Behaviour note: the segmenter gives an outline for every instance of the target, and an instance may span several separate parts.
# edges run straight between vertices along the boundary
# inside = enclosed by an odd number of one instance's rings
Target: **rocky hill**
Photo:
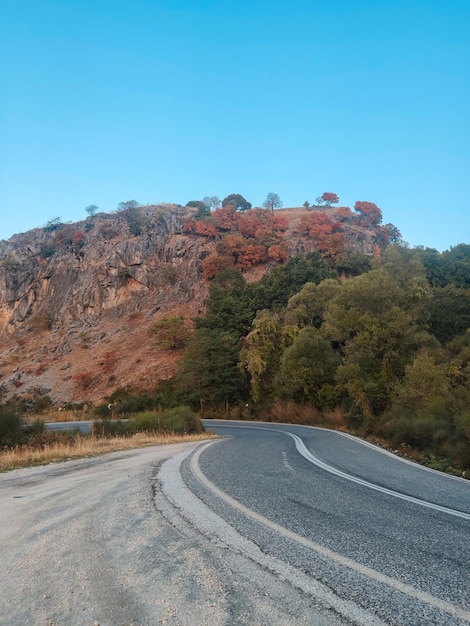
[[[0,402],[18,395],[31,404],[47,394],[56,405],[88,399],[98,402],[119,386],[151,390],[159,380],[171,377],[175,371],[178,353],[162,349],[149,333],[149,327],[164,315],[183,315],[190,325],[192,319],[203,312],[209,284],[204,275],[204,262],[217,252],[223,232],[204,232],[184,225],[197,223],[197,210],[177,205],[139,207],[110,214],[99,213],[75,224],[65,224],[53,219],[46,227],[19,234],[0,242]],[[318,247],[318,240],[310,236],[305,220],[316,212],[327,216],[330,221],[338,218],[338,209],[316,207],[314,211],[303,208],[277,210],[272,213],[284,219],[285,225],[278,233],[281,248],[287,256],[310,251]],[[378,254],[388,242],[382,226],[367,226],[351,219],[342,219],[343,254],[357,252],[368,255]],[[262,258],[243,268],[248,279],[255,280],[280,259]]]

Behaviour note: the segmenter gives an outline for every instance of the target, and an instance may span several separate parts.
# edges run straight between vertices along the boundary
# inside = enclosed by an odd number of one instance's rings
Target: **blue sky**
[[[279,193],[286,207],[313,200],[327,190],[339,194],[341,205],[352,206],[358,199],[374,202],[383,210],[384,222],[393,222],[411,246],[423,245],[443,250],[462,242],[470,244],[470,111],[470,2],[466,0],[249,0],[225,1],[183,0],[29,0],[3,1],[0,10],[1,97],[0,102],[0,239],[42,225],[56,216],[67,222],[86,218],[85,207],[95,203],[102,211],[114,211],[119,202],[134,199],[142,203],[171,202],[182,203],[208,195],[242,194],[254,205],[261,205],[269,191]]]

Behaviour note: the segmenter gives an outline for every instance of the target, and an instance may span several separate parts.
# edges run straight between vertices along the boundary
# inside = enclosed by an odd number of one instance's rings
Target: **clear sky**
[[[254,205],[260,205],[271,191],[279,194],[287,208],[311,201],[326,191],[338,193],[341,205],[352,206],[358,199],[374,202],[383,210],[384,220],[398,226],[406,242],[444,250],[459,243],[470,243],[470,0],[0,0],[1,91],[0,108],[0,239],[40,226],[56,216],[67,222],[86,218],[85,207],[93,203],[106,212],[115,210],[119,202],[134,199],[141,203],[172,202],[181,204],[210,195],[242,194]]]

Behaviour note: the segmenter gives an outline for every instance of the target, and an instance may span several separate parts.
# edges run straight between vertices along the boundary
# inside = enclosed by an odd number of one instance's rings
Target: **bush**
[[[45,395],[38,399],[34,404],[32,408],[32,412],[37,414],[41,413],[50,408],[52,404],[52,400],[49,395]]]
[[[160,433],[178,433],[180,434],[199,433],[204,431],[201,421],[193,411],[187,406],[179,406],[165,411],[147,410],[135,413],[129,420],[121,420],[99,419],[93,423],[93,433],[98,436],[106,437],[121,436],[131,436],[139,432]],[[106,405],[101,405],[95,409],[95,414],[106,415],[105,408],[109,416],[109,410]]]
[[[94,435],[101,437],[131,436],[134,432],[131,423],[127,421],[117,420],[102,419],[94,422],[93,423],[92,431]]]
[[[203,431],[203,427],[201,422],[195,413],[188,406],[179,406],[162,412],[152,411],[147,411],[137,414],[130,421],[132,432],[164,432],[187,433],[198,433]]]
[[[23,420],[17,413],[6,411],[0,411],[0,447],[13,447],[19,443],[24,439]]]

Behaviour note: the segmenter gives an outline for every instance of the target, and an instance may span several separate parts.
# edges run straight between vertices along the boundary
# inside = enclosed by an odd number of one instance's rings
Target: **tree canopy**
[[[223,199],[222,203],[222,207],[231,206],[235,207],[236,211],[246,211],[252,208],[251,203],[246,200],[242,195],[233,193],[227,196]]]
[[[279,195],[275,193],[271,192],[270,191],[267,195],[265,200],[263,204],[263,207],[270,210],[274,210],[276,208],[280,208],[283,204],[281,199]]]

